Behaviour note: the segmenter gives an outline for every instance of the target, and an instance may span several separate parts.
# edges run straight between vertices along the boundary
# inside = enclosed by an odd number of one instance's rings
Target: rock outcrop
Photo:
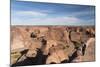
[[[26,59],[31,58],[33,59],[31,64],[35,64],[36,63],[35,61],[39,60],[39,57],[43,56],[42,57],[40,62],[38,61],[38,63],[43,64],[47,64],[58,63],[67,62],[65,63],[73,62],[88,61],[95,60],[94,56],[94,49],[92,49],[90,48],[94,48],[95,42],[95,31],[94,27],[75,27],[59,26],[43,26],[45,27],[41,26],[42,27],[34,26],[12,26],[11,29],[11,64],[16,65],[18,62],[18,64],[22,64],[23,65],[25,61],[26,64]],[[90,55],[89,51],[90,50],[93,52],[92,54],[93,58],[92,56],[91,58],[87,60],[83,60],[86,59],[89,55],[90,57]],[[85,49],[82,51],[84,45],[82,44],[86,44],[86,51]],[[83,57],[82,52],[84,51],[85,51],[87,55],[85,57],[85,53]],[[89,48],[89,49],[88,51],[88,46]],[[23,63],[23,64],[21,63],[22,61]],[[37,57],[38,59],[36,60]]]

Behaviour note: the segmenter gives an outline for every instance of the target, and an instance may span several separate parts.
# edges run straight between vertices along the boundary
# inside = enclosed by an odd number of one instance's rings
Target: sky
[[[95,25],[95,6],[83,5],[78,5],[66,4],[50,3],[33,2],[29,2],[16,0],[11,0],[11,25],[74,25],[78,26],[83,25]]]

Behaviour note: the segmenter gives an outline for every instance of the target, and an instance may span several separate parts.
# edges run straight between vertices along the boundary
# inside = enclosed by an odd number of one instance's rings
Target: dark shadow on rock
[[[77,51],[75,51],[72,55],[71,57],[70,55],[68,62],[66,63],[71,63],[77,56]]]
[[[48,55],[43,55],[43,54],[41,50],[38,50],[37,53],[38,53],[36,57],[35,58],[31,57],[27,57],[24,61],[18,62],[12,65],[11,67],[21,66],[34,65],[40,65],[45,64],[45,63],[47,56]]]

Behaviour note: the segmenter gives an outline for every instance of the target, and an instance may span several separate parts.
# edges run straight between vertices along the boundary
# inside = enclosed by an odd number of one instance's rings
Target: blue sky
[[[63,4],[48,3],[32,2],[21,1],[11,0],[11,24],[14,25],[94,25],[95,23],[95,7],[93,6],[79,5]]]

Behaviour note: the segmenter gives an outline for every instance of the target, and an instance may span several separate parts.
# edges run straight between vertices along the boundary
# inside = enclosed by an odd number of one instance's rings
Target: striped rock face
[[[50,54],[47,59],[46,62],[46,64],[55,63],[61,63],[61,61],[66,60],[68,60],[68,54],[65,50],[65,49],[60,46],[53,46],[55,47],[51,47],[50,50]]]
[[[26,55],[28,57],[36,57],[37,53],[37,50],[29,50]]]
[[[26,50],[24,40],[22,35],[20,31],[21,30],[17,28],[13,28],[11,31],[11,64],[12,64],[16,63],[17,59],[21,56],[21,53],[20,52],[24,50],[25,48]]]
[[[29,45],[29,50],[26,55],[28,57],[36,57],[37,53],[37,49],[40,49],[42,47],[42,43],[41,40],[35,39],[37,40],[34,40],[32,41],[30,47]]]
[[[91,46],[89,45],[94,45],[95,43],[95,38],[89,38],[86,43],[87,47]]]
[[[24,43],[25,45],[23,38],[19,29],[17,28],[18,29],[13,29],[11,32],[11,50],[15,50],[23,48],[24,49],[25,48]]]

